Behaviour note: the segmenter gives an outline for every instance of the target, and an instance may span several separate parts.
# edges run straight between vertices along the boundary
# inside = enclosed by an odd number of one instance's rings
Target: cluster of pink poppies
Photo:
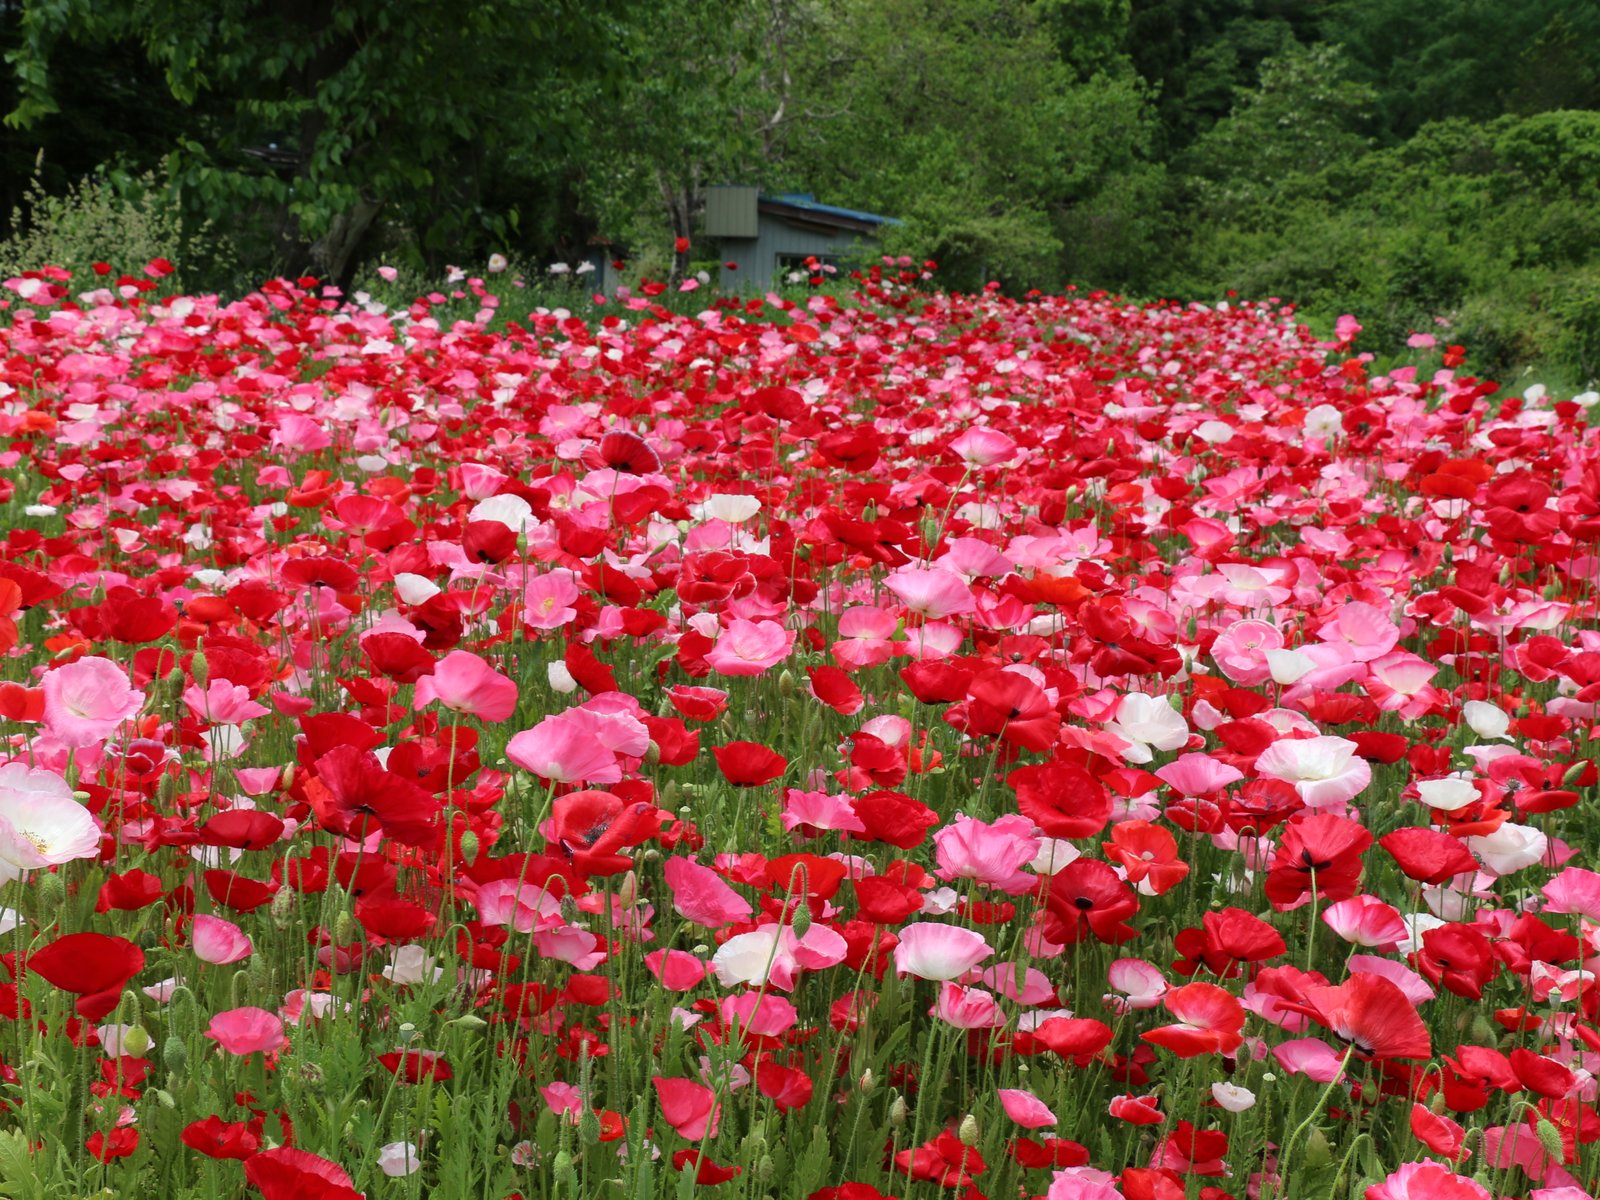
[[[690,316],[635,298],[595,323],[545,310],[507,320],[480,279],[397,310],[286,280],[230,304],[130,284],[88,291],[51,269],[5,282],[0,323],[0,1171],[21,1153],[48,1194],[359,1196],[653,1195],[668,1187],[809,1200],[1295,1198],[1584,1200],[1600,1185],[1600,836],[1593,831],[1600,666],[1600,445],[1578,400],[1512,396],[1436,363],[1376,372],[1348,321],[1325,343],[1273,305],[1132,305],[1108,296],[928,296],[874,272],[854,302],[723,299]]]

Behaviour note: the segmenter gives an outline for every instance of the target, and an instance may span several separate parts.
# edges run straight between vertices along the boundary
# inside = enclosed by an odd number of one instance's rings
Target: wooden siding
[[[779,281],[778,264],[783,257],[832,256],[841,259],[841,269],[859,259],[876,253],[879,243],[875,237],[845,230],[822,231],[815,228],[807,228],[771,214],[760,214],[757,237],[747,238],[721,237],[719,255],[725,263],[731,261],[738,265],[731,271],[725,264],[720,271],[720,287],[726,293],[749,293],[765,291]]]

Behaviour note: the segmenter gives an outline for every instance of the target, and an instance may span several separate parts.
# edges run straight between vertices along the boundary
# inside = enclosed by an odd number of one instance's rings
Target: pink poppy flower
[[[945,981],[941,985],[936,1001],[928,1014],[955,1028],[965,1030],[995,1028],[1005,1023],[1005,1016],[992,994],[985,990]]]
[[[99,745],[139,712],[145,700],[144,693],[134,688],[120,667],[107,658],[85,657],[46,672],[41,684],[44,695],[44,719],[46,728],[68,747],[81,748]]]
[[[1016,451],[1016,443],[1014,439],[999,430],[974,425],[950,442],[950,449],[970,467],[985,467],[1005,462],[1012,458]]]
[[[966,581],[953,572],[941,569],[908,568],[895,572],[884,581],[885,586],[899,598],[908,610],[933,620],[973,612],[975,604],[970,587]]]
[[[465,651],[453,651],[437,662],[432,673],[416,681],[414,707],[419,711],[436,699],[446,709],[471,715],[488,722],[504,721],[516,711],[518,688],[515,682],[496,671],[478,655]]]
[[[0,765],[0,882],[18,878],[25,872],[80,859],[97,857],[101,848],[102,829],[91,813],[73,796],[71,786],[58,774],[16,762]]]
[[[267,1010],[255,1007],[242,1007],[217,1013],[213,1017],[205,1034],[227,1053],[236,1056],[243,1056],[258,1052],[273,1053],[288,1045],[282,1020]]]
[[[574,606],[582,594],[569,571],[553,571],[530,579],[524,593],[523,622],[531,628],[546,631],[564,627],[578,615]]]
[[[1031,820],[1014,814],[1000,817],[991,824],[961,815],[934,834],[938,867],[933,874],[947,882],[970,879],[1012,895],[1019,895],[1037,885],[1037,877],[1025,869],[1039,852],[1040,845]]]
[[[1184,753],[1174,762],[1166,765],[1154,772],[1157,777],[1184,796],[1197,797],[1213,794],[1244,778],[1243,772],[1232,766],[1218,761],[1209,755],[1200,753]]]
[[[566,783],[611,784],[621,780],[622,772],[616,753],[596,738],[592,723],[576,716],[570,711],[546,717],[531,729],[512,735],[506,746],[506,757],[514,764],[549,782]]]
[[[720,1121],[720,1105],[715,1102],[715,1092],[709,1087],[688,1079],[653,1076],[652,1082],[657,1094],[662,1117],[680,1137],[697,1142],[708,1137],[715,1137]]]
[[[241,961],[251,955],[253,948],[251,941],[235,923],[212,915],[198,914],[193,917],[190,932],[190,944],[197,958],[204,962],[216,965],[223,965]]]
[[[674,911],[686,920],[713,929],[749,919],[753,911],[749,902],[724,881],[716,872],[687,858],[675,856],[664,860],[663,869],[666,884],[672,894]]]
[[[1342,808],[1364,790],[1371,781],[1371,766],[1359,756],[1357,743],[1335,736],[1282,739],[1266,749],[1256,760],[1255,771],[1262,777],[1282,780],[1292,784],[1308,808]]]
[[[898,627],[898,619],[891,611],[873,607],[853,607],[839,615],[838,638],[830,648],[830,653],[840,666],[851,671],[869,668],[886,663],[894,652],[893,637]]]
[[[1056,1125],[1058,1118],[1034,1093],[1028,1090],[1000,1088],[998,1094],[1004,1111],[1012,1121],[1027,1129],[1036,1129]]]
[[[1367,1187],[1363,1200],[1491,1200],[1491,1192],[1473,1179],[1456,1174],[1447,1168],[1431,1162],[1405,1162],[1380,1183]],[[1530,1142],[1538,1143],[1525,1128],[1523,1132]]]
[[[792,650],[796,635],[777,622],[769,620],[754,621],[736,617],[718,637],[713,646],[705,655],[706,661],[717,673],[728,676],[757,676],[787,658]]]
[[[906,926],[900,931],[899,940],[893,951],[895,966],[899,973],[930,980],[943,981],[957,980],[995,952],[982,935],[970,929],[932,922],[922,922]]]
[[[272,710],[253,700],[249,689],[225,679],[211,679],[203,691],[198,685],[190,685],[182,694],[182,701],[197,718],[215,725],[241,725],[245,722],[268,714]]]

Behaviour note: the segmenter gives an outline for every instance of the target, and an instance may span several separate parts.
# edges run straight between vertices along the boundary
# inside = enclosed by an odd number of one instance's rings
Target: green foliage
[[[11,214],[11,234],[0,242],[0,279],[49,264],[70,270],[79,285],[86,287],[96,278],[93,263],[107,263],[118,273],[142,278],[145,265],[161,257],[175,266],[167,284],[194,292],[214,285],[238,284],[235,263],[226,239],[205,225],[188,233],[169,189],[153,171],[135,177],[113,172],[86,178],[58,193],[47,193],[37,175],[25,195],[26,209],[19,208]]]

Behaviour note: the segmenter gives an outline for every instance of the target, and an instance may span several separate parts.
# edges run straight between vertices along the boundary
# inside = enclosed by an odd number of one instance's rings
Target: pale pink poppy
[[[725,997],[720,1001],[719,1008],[723,1022],[731,1027],[735,1026],[747,1034],[764,1037],[781,1037],[798,1023],[798,1012],[792,1003],[780,996],[748,991]]]
[[[1373,974],[1385,979],[1397,986],[1414,1007],[1436,998],[1436,992],[1423,977],[1396,959],[1366,954],[1352,954],[1345,963],[1349,974]]]
[[[99,745],[139,712],[144,702],[144,694],[132,686],[123,670],[109,659],[90,656],[58,667],[46,673],[41,684],[44,695],[45,727],[67,747],[81,748]]]
[[[1057,991],[1043,972],[1033,967],[1023,968],[1019,980],[1019,968],[1013,963],[1000,963],[972,973],[967,982],[980,982],[1012,1000],[1023,1005],[1033,1006],[1058,1003]]]
[[[1016,454],[1016,441],[999,430],[977,426],[968,429],[950,442],[950,449],[970,467],[985,467],[1006,462]]]
[[[929,1009],[929,1015],[955,1028],[965,1030],[995,1028],[1005,1023],[1005,1016],[992,994],[985,990],[945,981],[941,985],[935,1004]]]
[[[267,715],[271,710],[253,699],[249,689],[225,679],[211,679],[203,690],[192,683],[182,694],[182,701],[197,718],[212,724],[238,726],[249,720]]]
[[[522,933],[528,933],[543,922],[559,919],[560,900],[546,888],[517,879],[500,879],[481,885],[472,899],[481,922],[487,926],[500,927],[508,926]]]
[[[1122,1193],[1116,1185],[1116,1177],[1090,1167],[1081,1167],[1059,1170],[1054,1173],[1045,1200],[1122,1200]]]
[[[769,986],[782,991],[792,991],[803,971],[824,969],[843,961],[848,951],[848,945],[842,936],[825,925],[814,924],[802,935],[796,935],[791,925],[767,924],[751,932],[731,937],[719,947],[712,960],[712,968],[724,988],[744,984],[757,987]]]
[[[514,681],[497,671],[479,656],[470,652],[457,650],[450,653],[436,663],[433,672],[418,679],[415,686],[414,707],[419,711],[436,699],[446,709],[470,715],[489,722],[498,722],[510,717],[516,709],[519,689]]]
[[[1290,1074],[1303,1074],[1316,1083],[1331,1083],[1342,1071],[1344,1056],[1319,1038],[1309,1037],[1284,1042],[1272,1047],[1271,1053],[1281,1067]]]
[[[1270,676],[1268,653],[1284,648],[1284,640],[1280,631],[1270,623],[1258,620],[1243,620],[1232,623],[1213,643],[1211,654],[1223,674],[1235,683],[1249,687],[1261,684]]]
[[[1600,873],[1578,867],[1567,867],[1543,886],[1542,891],[1548,902],[1546,911],[1551,913],[1580,914],[1592,922],[1600,923]]]
[[[1344,738],[1323,735],[1309,738],[1283,739],[1270,746],[1256,759],[1255,770],[1262,777],[1282,780],[1293,785],[1304,803],[1311,808],[1329,807],[1342,808],[1371,783],[1371,766],[1357,754],[1358,745]]]
[[[528,627],[546,631],[563,627],[577,616],[575,605],[581,594],[570,572],[562,570],[539,575],[529,580],[524,594],[523,621]]]
[[[1429,683],[1440,668],[1409,652],[1393,651],[1369,663],[1370,673],[1364,687],[1382,711],[1395,712],[1407,720],[1415,720],[1444,702],[1446,698]]]
[[[850,797],[841,795],[833,795],[820,791],[806,791],[790,788],[785,790],[781,820],[785,830],[792,832],[803,827],[813,831],[836,831],[864,833],[867,829],[854,809]]]
[[[668,888],[672,893],[674,910],[686,920],[713,929],[748,919],[752,914],[751,904],[714,871],[687,858],[674,855],[663,862],[663,874]]]
[[[282,1020],[267,1010],[255,1007],[243,1007],[216,1013],[204,1035],[216,1042],[221,1049],[232,1055],[242,1056],[257,1052],[273,1053],[286,1047],[288,1043]]]
[[[603,784],[616,783],[623,777],[616,753],[597,739],[591,722],[574,716],[571,711],[546,717],[531,729],[519,732],[509,739],[504,753],[511,762],[549,782]]]
[[[893,954],[896,968],[899,973],[930,980],[944,981],[958,979],[995,952],[982,934],[966,928],[932,922],[922,922],[905,926],[900,932]]]
[[[1122,754],[1127,761],[1139,764],[1152,762],[1154,750],[1168,752],[1180,749],[1187,744],[1190,732],[1183,715],[1175,710],[1165,698],[1135,692],[1124,695],[1117,705],[1115,719],[1107,724],[1107,731],[1128,743]]]
[[[938,619],[972,612],[975,607],[970,585],[954,572],[941,569],[924,569],[908,567],[891,574],[884,582],[886,587],[898,597],[908,610],[930,619]]]
[[[1380,658],[1394,648],[1399,639],[1400,630],[1383,611],[1370,604],[1356,601],[1342,605],[1332,621],[1317,630],[1317,636],[1324,641],[1345,644],[1359,662],[1368,662]]]
[[[1112,962],[1108,972],[1108,982],[1117,994],[1104,997],[1106,1005],[1119,1014],[1134,1010],[1152,1009],[1158,1006],[1168,989],[1168,984],[1159,968],[1141,959],[1122,958]]]
[[[476,501],[486,499],[496,494],[510,478],[504,472],[492,467],[476,463],[464,463],[459,467],[461,492],[466,498]]]
[[[533,945],[541,958],[566,963],[579,971],[592,971],[607,959],[607,954],[595,933],[572,926],[560,925],[554,928],[536,929],[532,935]]]
[[[190,932],[191,947],[200,961],[216,965],[223,965],[241,961],[251,955],[253,948],[250,938],[232,921],[210,915],[198,914],[193,917]]]
[[[1056,1125],[1058,1118],[1034,1093],[1025,1090],[1000,1088],[998,1093],[1003,1109],[1012,1121],[1026,1129],[1036,1129]]]
[[[1407,932],[1404,922],[1398,910],[1373,896],[1363,894],[1330,904],[1322,913],[1322,919],[1336,934],[1351,944],[1374,948],[1393,947],[1406,938]]]
[[[888,661],[894,651],[892,640],[898,626],[898,618],[888,610],[872,607],[853,607],[839,615],[838,638],[829,649],[838,665],[848,670],[857,670],[879,665]]]
[[[735,618],[717,638],[713,646],[705,655],[706,662],[718,673],[727,676],[757,676],[787,658],[793,647],[796,635],[776,621]]]
[[[1218,761],[1209,755],[1200,753],[1184,753],[1175,762],[1165,765],[1153,773],[1183,796],[1205,796],[1219,791],[1244,778],[1243,772],[1232,766]]]
[[[934,834],[938,867],[933,874],[947,882],[970,879],[1012,895],[1018,895],[1037,885],[1037,878],[1025,869],[1040,850],[1033,823],[1025,817],[1012,814],[999,817],[992,824],[961,815]]]
[[[101,848],[102,829],[94,817],[73,795],[71,786],[57,773],[14,762],[0,765],[0,882],[18,878],[25,872],[80,859],[97,857]]]
[[[1490,1191],[1474,1179],[1456,1174],[1446,1167],[1429,1161],[1403,1163],[1382,1181],[1365,1189],[1365,1200],[1492,1200]],[[1532,1136],[1532,1131],[1524,1127],[1522,1131],[1524,1137],[1537,1147],[1537,1139]]]

